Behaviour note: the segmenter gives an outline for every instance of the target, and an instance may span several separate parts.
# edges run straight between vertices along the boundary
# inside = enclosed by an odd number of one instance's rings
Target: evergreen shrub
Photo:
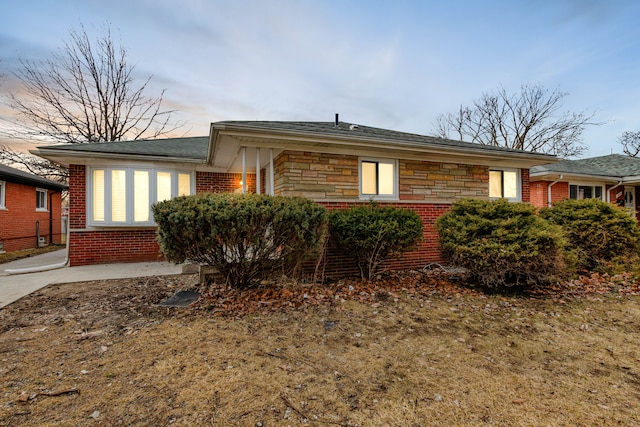
[[[548,283],[563,272],[564,266],[563,250],[565,244],[561,228],[546,221],[537,215],[536,209],[530,204],[509,202],[505,199],[489,201],[468,199],[454,203],[450,211],[438,218],[436,225],[443,255],[452,265],[466,268],[479,283],[490,288],[537,285]]]
[[[563,228],[568,241],[568,249],[573,255],[579,269],[606,271],[613,265],[637,260],[640,238],[637,220],[624,208],[596,199],[577,200],[567,199],[557,203],[551,208],[541,210],[541,216]]]
[[[418,214],[412,210],[393,207],[382,207],[374,203],[363,206],[356,206],[346,209],[333,210],[329,214],[329,227],[332,238],[339,249],[346,254],[353,257],[361,274],[362,279],[371,280],[379,270],[380,266],[384,261],[411,249],[422,237],[423,224]]]
[[[158,225],[157,238],[162,251],[168,260],[178,262],[190,261],[215,267],[223,275],[230,286],[237,288],[248,288],[255,280],[264,278],[278,269],[289,269],[297,265],[321,247],[326,236],[327,216],[325,208],[307,199],[250,194],[244,195],[225,193],[184,196],[157,203],[153,207],[154,219]]]

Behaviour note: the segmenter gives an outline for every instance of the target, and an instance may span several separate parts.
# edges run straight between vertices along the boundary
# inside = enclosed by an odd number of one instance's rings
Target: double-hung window
[[[47,209],[47,190],[38,188],[36,190],[36,210],[39,211],[46,211]]]
[[[505,198],[511,201],[521,201],[520,182],[520,174],[518,169],[491,169],[489,172],[489,194],[490,198]]]
[[[120,226],[155,225],[152,217],[151,208],[153,203],[173,198],[177,196],[194,194],[194,182],[192,173],[188,172],[150,168],[122,167],[97,167],[89,169],[87,208],[89,225],[97,226],[101,225]]]
[[[569,189],[570,190],[569,195],[570,199],[579,200],[593,198],[603,200],[603,187],[596,185],[586,185],[570,184]]]
[[[4,181],[0,181],[0,209],[4,209],[6,207],[5,202],[6,188],[6,184]]]
[[[382,159],[361,159],[359,163],[360,185],[360,197],[364,199],[398,199],[398,166],[396,160]]]

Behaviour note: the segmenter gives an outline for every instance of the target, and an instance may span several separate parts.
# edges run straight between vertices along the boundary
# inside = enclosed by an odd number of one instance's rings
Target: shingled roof
[[[596,176],[601,177],[606,177],[621,178],[640,175],[640,159],[619,154],[610,154],[612,155],[575,160],[564,160],[554,163],[531,167],[530,172],[532,176],[541,175],[552,173]]]
[[[223,129],[230,127],[251,128],[257,130],[264,130],[290,132],[294,133],[315,134],[319,136],[329,136],[375,140],[382,140],[386,142],[413,143],[435,146],[463,148],[476,150],[480,148],[489,151],[508,153],[525,153],[546,156],[541,153],[534,153],[502,147],[485,145],[418,134],[397,131],[349,123],[341,121],[337,123],[333,122],[311,122],[289,121],[223,121],[214,123],[214,128]],[[551,159],[556,157],[552,155],[546,155]]]
[[[93,153],[134,155],[177,158],[200,160],[206,160],[207,154],[209,136],[201,136],[199,137],[167,138],[167,139],[125,141],[59,145],[39,147],[42,150],[53,150],[61,152],[80,152]]]
[[[68,188],[65,184],[60,183],[35,175],[26,172],[21,170],[4,165],[0,165],[0,180],[5,181],[22,184],[49,189],[58,190],[58,191]]]

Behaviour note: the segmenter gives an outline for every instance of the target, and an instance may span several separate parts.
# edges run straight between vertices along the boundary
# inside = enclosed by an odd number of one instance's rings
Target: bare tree
[[[7,96],[7,104],[15,114],[6,136],[15,139],[25,139],[31,142],[76,143],[148,139],[168,134],[180,126],[171,122],[172,110],[162,110],[164,89],[158,98],[145,95],[151,76],[138,85],[134,75],[134,67],[127,63],[127,51],[113,42],[109,28],[104,35],[92,42],[83,26],[80,32],[71,29],[69,41],[49,59],[41,61],[20,60],[20,70],[14,74],[19,84],[18,89]],[[24,156],[5,147],[0,153],[0,161],[21,163],[35,172],[44,169],[34,163],[34,156]]]
[[[640,153],[640,131],[634,131],[636,132],[628,131],[624,131],[618,140],[623,147],[623,152],[629,156],[633,157],[637,157]]]
[[[520,93],[510,94],[502,87],[494,93],[485,93],[470,106],[461,106],[458,112],[438,116],[436,120],[436,134],[444,138],[452,138],[482,144],[557,155],[561,157],[570,157],[580,155],[585,149],[581,139],[585,126],[600,124],[592,122],[593,116],[585,113],[561,112],[561,101],[567,94],[556,90],[550,91],[538,85],[522,85]]]

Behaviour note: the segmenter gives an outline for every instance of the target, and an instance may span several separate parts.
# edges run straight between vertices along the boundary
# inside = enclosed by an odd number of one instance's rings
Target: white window
[[[397,161],[393,160],[379,159],[361,159],[359,171],[360,177],[360,197],[364,199],[397,199],[398,195],[398,172]]]
[[[511,201],[521,201],[520,180],[520,174],[518,169],[494,169],[489,171],[489,198],[505,198]]]
[[[588,185],[570,184],[570,193],[569,195],[570,199],[579,200],[592,198],[596,198],[602,200],[604,195],[602,186],[594,185]]]
[[[155,225],[151,211],[151,207],[153,203],[181,195],[194,194],[194,181],[191,173],[171,170],[161,170],[150,168],[114,167],[112,168],[91,168],[88,175],[88,186],[87,211],[88,223],[95,226],[102,225],[124,226],[133,225]]]
[[[47,209],[47,190],[38,188],[36,190],[36,210],[39,211],[46,211]]]
[[[6,187],[6,183],[2,181],[0,181],[0,209],[4,209],[6,207],[5,202]]]

